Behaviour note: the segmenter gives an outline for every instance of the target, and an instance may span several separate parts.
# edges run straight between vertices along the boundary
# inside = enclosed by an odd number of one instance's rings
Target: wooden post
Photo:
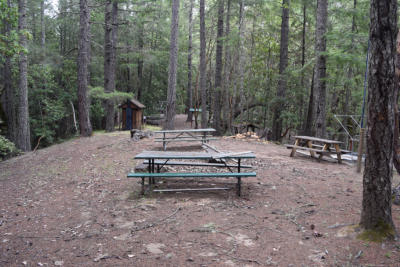
[[[358,150],[357,168],[357,173],[360,173],[361,171],[362,156],[363,152],[364,137],[365,133],[365,128],[361,128],[360,130],[360,134]]]

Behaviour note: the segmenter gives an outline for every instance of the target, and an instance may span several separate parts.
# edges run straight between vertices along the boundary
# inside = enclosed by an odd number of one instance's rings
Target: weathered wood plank
[[[154,164],[159,165],[163,165],[182,166],[200,166],[219,167],[231,167],[236,168],[239,166],[235,164],[226,164],[226,165],[223,163],[213,163],[193,162],[173,161],[164,162],[166,161],[156,160],[155,159]],[[247,165],[240,165],[241,168],[253,168],[253,166]],[[148,165],[149,163],[146,159],[143,163],[144,165]]]
[[[217,153],[195,152],[189,152],[167,151],[143,151],[135,156],[135,159],[206,159],[204,160],[212,159],[221,155],[221,153]],[[253,153],[249,153],[247,154],[230,155],[225,155],[224,158],[255,158],[255,154]]]
[[[253,172],[233,173],[228,172],[230,173],[128,173],[127,178],[149,178],[147,177],[154,178],[212,178],[210,177],[217,178],[238,177],[255,177],[257,173]]]
[[[190,129],[172,130],[166,130],[154,131],[154,133],[185,133],[192,132],[196,133],[203,132],[215,132],[216,130],[212,128],[206,128],[204,129]]]
[[[334,140],[324,139],[315,137],[307,136],[294,136],[295,139],[297,139],[313,141],[329,144],[341,144],[344,142]]]

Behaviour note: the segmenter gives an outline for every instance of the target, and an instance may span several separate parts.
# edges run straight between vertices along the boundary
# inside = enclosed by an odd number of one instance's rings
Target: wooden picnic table
[[[320,138],[309,136],[295,136],[295,141],[294,145],[287,144],[286,147],[292,149],[290,156],[293,157],[297,150],[302,150],[309,151],[311,157],[316,158],[315,154],[319,155],[318,159],[320,160],[325,155],[336,154],[338,163],[342,163],[341,156],[341,150],[339,145],[344,142],[339,141]]]
[[[157,142],[162,142],[164,151],[166,150],[166,147],[168,143],[173,142],[184,141],[191,142],[200,141],[203,145],[203,143],[207,143],[210,140],[217,140],[217,138],[213,138],[210,134],[216,131],[212,128],[207,128],[205,129],[187,129],[171,130],[167,130],[155,131],[154,133],[158,134],[162,134],[162,137],[156,137],[155,140]]]
[[[205,152],[189,152],[143,151],[135,156],[134,159],[142,159],[147,160],[148,168],[148,173],[134,173],[128,174],[128,178],[142,178],[142,193],[144,193],[144,180],[147,176],[149,179],[149,186],[151,190],[151,184],[155,184],[154,178],[161,178],[192,177],[196,178],[221,177],[219,178],[233,177],[237,178],[237,193],[240,197],[241,191],[241,177],[252,177],[256,176],[256,172],[241,172],[241,159],[245,159],[256,158],[252,151],[244,152],[209,153]],[[160,173],[161,166],[168,165],[168,160],[217,160],[216,159],[222,160],[235,159],[238,162],[234,165],[227,165],[225,160],[221,164],[225,164],[229,172],[209,173],[205,172],[199,173]],[[230,188],[202,188],[200,189],[182,189],[152,190],[157,192],[168,191],[184,191],[207,190],[225,190]],[[203,164],[199,165],[198,162],[192,162],[193,166],[208,166],[207,164]],[[236,167],[237,171],[234,172],[230,167]],[[189,165],[192,163],[187,161],[185,165]],[[214,163],[209,165],[215,167]],[[177,165],[176,162],[172,165]]]

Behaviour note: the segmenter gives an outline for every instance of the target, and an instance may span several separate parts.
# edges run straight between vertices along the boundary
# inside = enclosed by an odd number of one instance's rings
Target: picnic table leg
[[[237,194],[240,198],[241,194],[241,177],[238,177],[237,180]],[[240,173],[241,165],[240,167],[241,160],[239,157],[238,162],[238,173]]]
[[[290,153],[290,157],[293,157],[295,155],[296,149],[297,148],[293,147],[292,150],[291,155]],[[297,146],[299,145],[300,139],[296,139],[294,146]]]
[[[323,148],[321,149],[324,151],[329,151],[330,147],[330,145],[328,144],[324,144]],[[322,159],[323,155],[323,153],[320,153],[319,156],[318,161],[320,161]]]
[[[342,163],[341,156],[341,152],[339,144],[334,144],[335,150],[336,150],[338,163]]]
[[[145,178],[144,177],[140,178],[142,179],[141,184],[141,195],[144,195],[145,191],[144,186],[145,188]]]
[[[155,159],[152,159],[152,173],[156,172],[155,171]],[[155,179],[153,176],[151,180],[153,185],[154,183],[155,185]]]
[[[312,149],[312,141],[307,141],[307,146]],[[315,152],[310,150],[310,153],[311,157],[315,158]]]
[[[167,134],[163,133],[163,148],[165,152],[166,150],[166,135]]]

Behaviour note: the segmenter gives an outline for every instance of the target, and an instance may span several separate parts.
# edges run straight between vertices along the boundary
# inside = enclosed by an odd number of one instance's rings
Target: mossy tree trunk
[[[371,0],[370,15],[371,19],[369,36],[370,36],[369,68],[368,77],[368,115],[366,157],[363,181],[363,195],[361,219],[360,224],[367,229],[381,229],[382,225],[394,227],[392,219],[391,206],[392,205],[391,194],[393,155],[394,111],[395,92],[397,88],[395,77],[396,40],[397,30],[397,0]]]

